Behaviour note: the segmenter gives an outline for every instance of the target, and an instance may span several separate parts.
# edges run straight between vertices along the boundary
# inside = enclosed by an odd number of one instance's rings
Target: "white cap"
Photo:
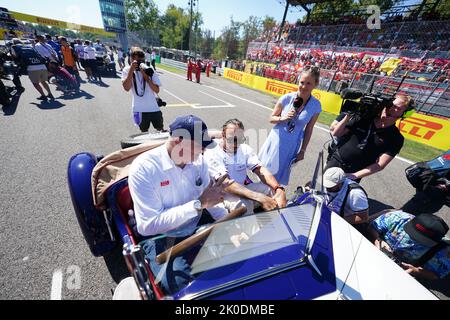
[[[341,168],[337,167],[333,167],[328,169],[327,169],[324,174],[323,180],[323,184],[325,188],[332,188],[336,186],[344,181],[346,177],[345,173]]]

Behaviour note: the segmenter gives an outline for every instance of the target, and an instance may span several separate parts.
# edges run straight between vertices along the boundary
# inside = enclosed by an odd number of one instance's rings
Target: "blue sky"
[[[284,0],[199,0],[199,11],[203,13],[204,23],[202,28],[211,30],[216,32],[216,37],[220,35],[221,30],[229,23],[231,15],[235,21],[244,21],[251,15],[262,17],[266,15],[273,16],[276,20],[281,21],[284,11]],[[53,0],[1,0],[0,5],[14,11],[60,20],[97,27],[103,27],[98,0],[61,0],[57,1]],[[173,4],[179,7],[187,8],[189,0],[156,0],[155,2],[159,8],[160,12],[164,12],[169,4]],[[305,14],[301,9],[291,8],[286,20],[293,22]]]

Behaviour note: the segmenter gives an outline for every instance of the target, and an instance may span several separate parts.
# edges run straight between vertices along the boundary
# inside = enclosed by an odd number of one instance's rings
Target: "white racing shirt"
[[[192,234],[201,216],[194,206],[194,201],[198,199],[209,184],[208,167],[201,154],[194,163],[186,165],[183,170],[175,164],[169,156],[166,145],[164,145],[144,153],[135,159],[130,167],[128,181],[131,195],[133,200],[138,232],[144,236],[163,234],[180,237]]]
[[[238,148],[236,154],[231,155],[225,152],[220,145],[221,140],[214,140],[216,145],[212,148],[207,148],[204,153],[204,157],[208,165],[210,177],[216,179],[225,174],[228,174],[230,178],[243,186],[247,176],[247,169],[251,171],[262,165],[257,155],[249,145],[245,144],[241,144]]]
[[[160,110],[156,100],[155,94],[148,83],[144,79],[140,71],[136,71],[135,74],[136,81],[137,81],[135,90],[134,79],[132,86],[130,90],[132,94],[132,112],[159,112]],[[151,78],[153,83],[161,88],[161,83],[158,74],[155,72]],[[128,66],[123,69],[122,74],[122,81],[126,79],[130,70],[130,66]],[[144,84],[145,82],[145,91],[143,90]],[[136,93],[136,88],[137,90],[139,95]],[[143,95],[142,97],[138,96]]]

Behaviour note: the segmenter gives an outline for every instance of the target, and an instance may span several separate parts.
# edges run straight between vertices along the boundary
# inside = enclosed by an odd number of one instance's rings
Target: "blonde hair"
[[[412,97],[406,94],[402,93],[398,93],[395,95],[395,99],[400,99],[400,100],[404,101],[405,105],[408,105],[409,106],[411,102],[412,98]]]
[[[311,75],[314,79],[317,85],[319,83],[320,79],[320,68],[315,66],[313,66],[308,68],[303,69],[303,70],[301,74]]]

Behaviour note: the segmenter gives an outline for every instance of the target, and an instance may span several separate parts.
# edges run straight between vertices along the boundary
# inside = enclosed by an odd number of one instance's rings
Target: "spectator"
[[[66,70],[74,77],[78,83],[79,84],[81,83],[81,79],[77,69],[76,62],[78,58],[74,50],[69,45],[66,38],[62,37],[60,37],[61,49],[63,60],[63,65]]]
[[[59,61],[58,59],[58,55],[54,49],[53,48],[53,47],[46,43],[45,40],[44,36],[40,35],[39,34],[36,38],[37,42],[35,46],[35,50],[45,59],[47,60],[47,64],[49,60],[55,60]]]
[[[94,80],[97,81],[102,82],[102,80],[97,68],[96,49],[91,45],[93,44],[89,41],[85,41],[84,55],[86,67],[85,69],[88,68],[90,75],[88,75],[88,80],[90,81]],[[85,72],[88,74],[88,71]]]
[[[26,68],[29,78],[36,90],[42,95],[37,99],[47,101],[47,98],[54,99],[54,97],[51,92],[48,83],[48,72],[46,64],[47,60],[43,56],[38,53],[37,49],[30,46],[24,45],[19,41],[11,47],[11,52],[13,56],[16,60],[20,61],[20,65]],[[47,48],[45,42],[44,45],[40,44],[37,45],[41,50]],[[43,87],[47,91],[48,95],[46,96],[42,88]]]
[[[117,52],[119,68],[121,72],[125,66],[124,53],[122,48],[118,48]]]

